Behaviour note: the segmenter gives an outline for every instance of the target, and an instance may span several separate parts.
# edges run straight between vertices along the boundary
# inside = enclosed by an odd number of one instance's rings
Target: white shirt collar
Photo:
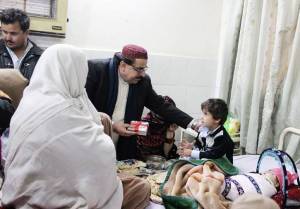
[[[219,126],[214,129],[215,130],[209,131],[208,130],[208,134],[213,134],[216,130],[220,128],[220,124]]]
[[[20,58],[14,53],[15,52],[6,46],[6,50],[7,49],[10,56],[13,62],[13,64],[15,69],[19,69],[24,58],[32,47],[33,47],[33,45],[28,39],[27,44],[27,45],[23,55]]]

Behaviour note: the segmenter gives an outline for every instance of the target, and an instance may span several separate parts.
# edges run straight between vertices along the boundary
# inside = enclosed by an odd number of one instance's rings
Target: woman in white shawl
[[[94,208],[117,209],[121,207],[123,197],[122,184],[116,174],[114,145],[109,137],[103,133],[103,127],[99,119],[99,115],[88,99],[84,87],[88,70],[86,56],[76,48],[65,45],[56,45],[47,49],[43,54],[37,64],[29,85],[25,90],[21,101],[11,121],[8,156],[5,166],[5,179],[2,191],[2,202],[6,205],[11,205],[16,208]]]

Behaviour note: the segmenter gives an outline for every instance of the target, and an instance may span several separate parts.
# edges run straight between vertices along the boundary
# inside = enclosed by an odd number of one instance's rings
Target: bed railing
[[[300,129],[299,129],[292,127],[287,127],[289,128],[285,128],[281,133],[279,139],[279,143],[278,148],[279,150],[283,150],[284,142],[284,141],[286,134],[290,133],[300,136]],[[299,158],[296,162],[297,165],[300,161],[300,160]]]

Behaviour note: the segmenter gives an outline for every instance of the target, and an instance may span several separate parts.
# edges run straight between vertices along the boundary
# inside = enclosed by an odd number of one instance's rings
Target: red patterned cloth
[[[144,160],[145,157],[149,155],[158,155],[166,157],[167,158],[174,158],[178,157],[176,153],[177,148],[174,144],[173,147],[168,156],[165,156],[164,153],[163,147],[165,142],[166,142],[166,131],[170,124],[158,118],[157,115],[150,111],[147,115],[142,118],[142,121],[148,122],[149,123],[148,132],[146,136],[138,136],[137,138],[138,158]]]
[[[146,136],[138,136],[137,141],[137,155],[138,159],[143,160],[145,160],[147,156],[152,155],[159,155],[167,158],[168,159],[177,158],[179,157],[177,153],[177,148],[173,141],[169,139],[166,139],[166,136],[167,130],[171,124],[164,121],[165,120],[158,115],[151,111],[147,115],[142,118],[142,121],[150,123],[149,124],[148,131]],[[164,143],[172,144],[173,142],[173,145],[167,156],[165,155],[164,150]],[[173,105],[176,106],[175,102],[168,96],[164,96],[161,98],[163,98],[165,102]],[[175,133],[174,136],[175,138]]]
[[[287,194],[287,198],[291,200],[298,201],[300,206],[300,187],[295,185],[292,185],[288,187]],[[279,191],[279,192],[272,196],[272,199],[282,208],[280,209],[284,209],[283,206],[284,195],[283,195],[282,191]]]
[[[151,112],[150,111],[147,115],[142,118],[142,121],[148,122],[149,124],[148,132],[147,136],[143,137],[138,137],[138,141],[137,141],[139,145],[150,147],[158,147],[160,146],[164,143],[165,139],[165,134],[167,130],[169,124],[167,124],[163,121],[154,116],[157,116]]]

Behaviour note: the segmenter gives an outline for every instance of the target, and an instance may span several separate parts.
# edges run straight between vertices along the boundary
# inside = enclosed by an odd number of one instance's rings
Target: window
[[[31,26],[30,28],[31,34],[52,36],[59,37],[65,37],[66,26],[67,18],[67,0],[8,0],[0,0],[0,6],[1,10],[9,8],[17,8],[27,12],[31,19]]]

